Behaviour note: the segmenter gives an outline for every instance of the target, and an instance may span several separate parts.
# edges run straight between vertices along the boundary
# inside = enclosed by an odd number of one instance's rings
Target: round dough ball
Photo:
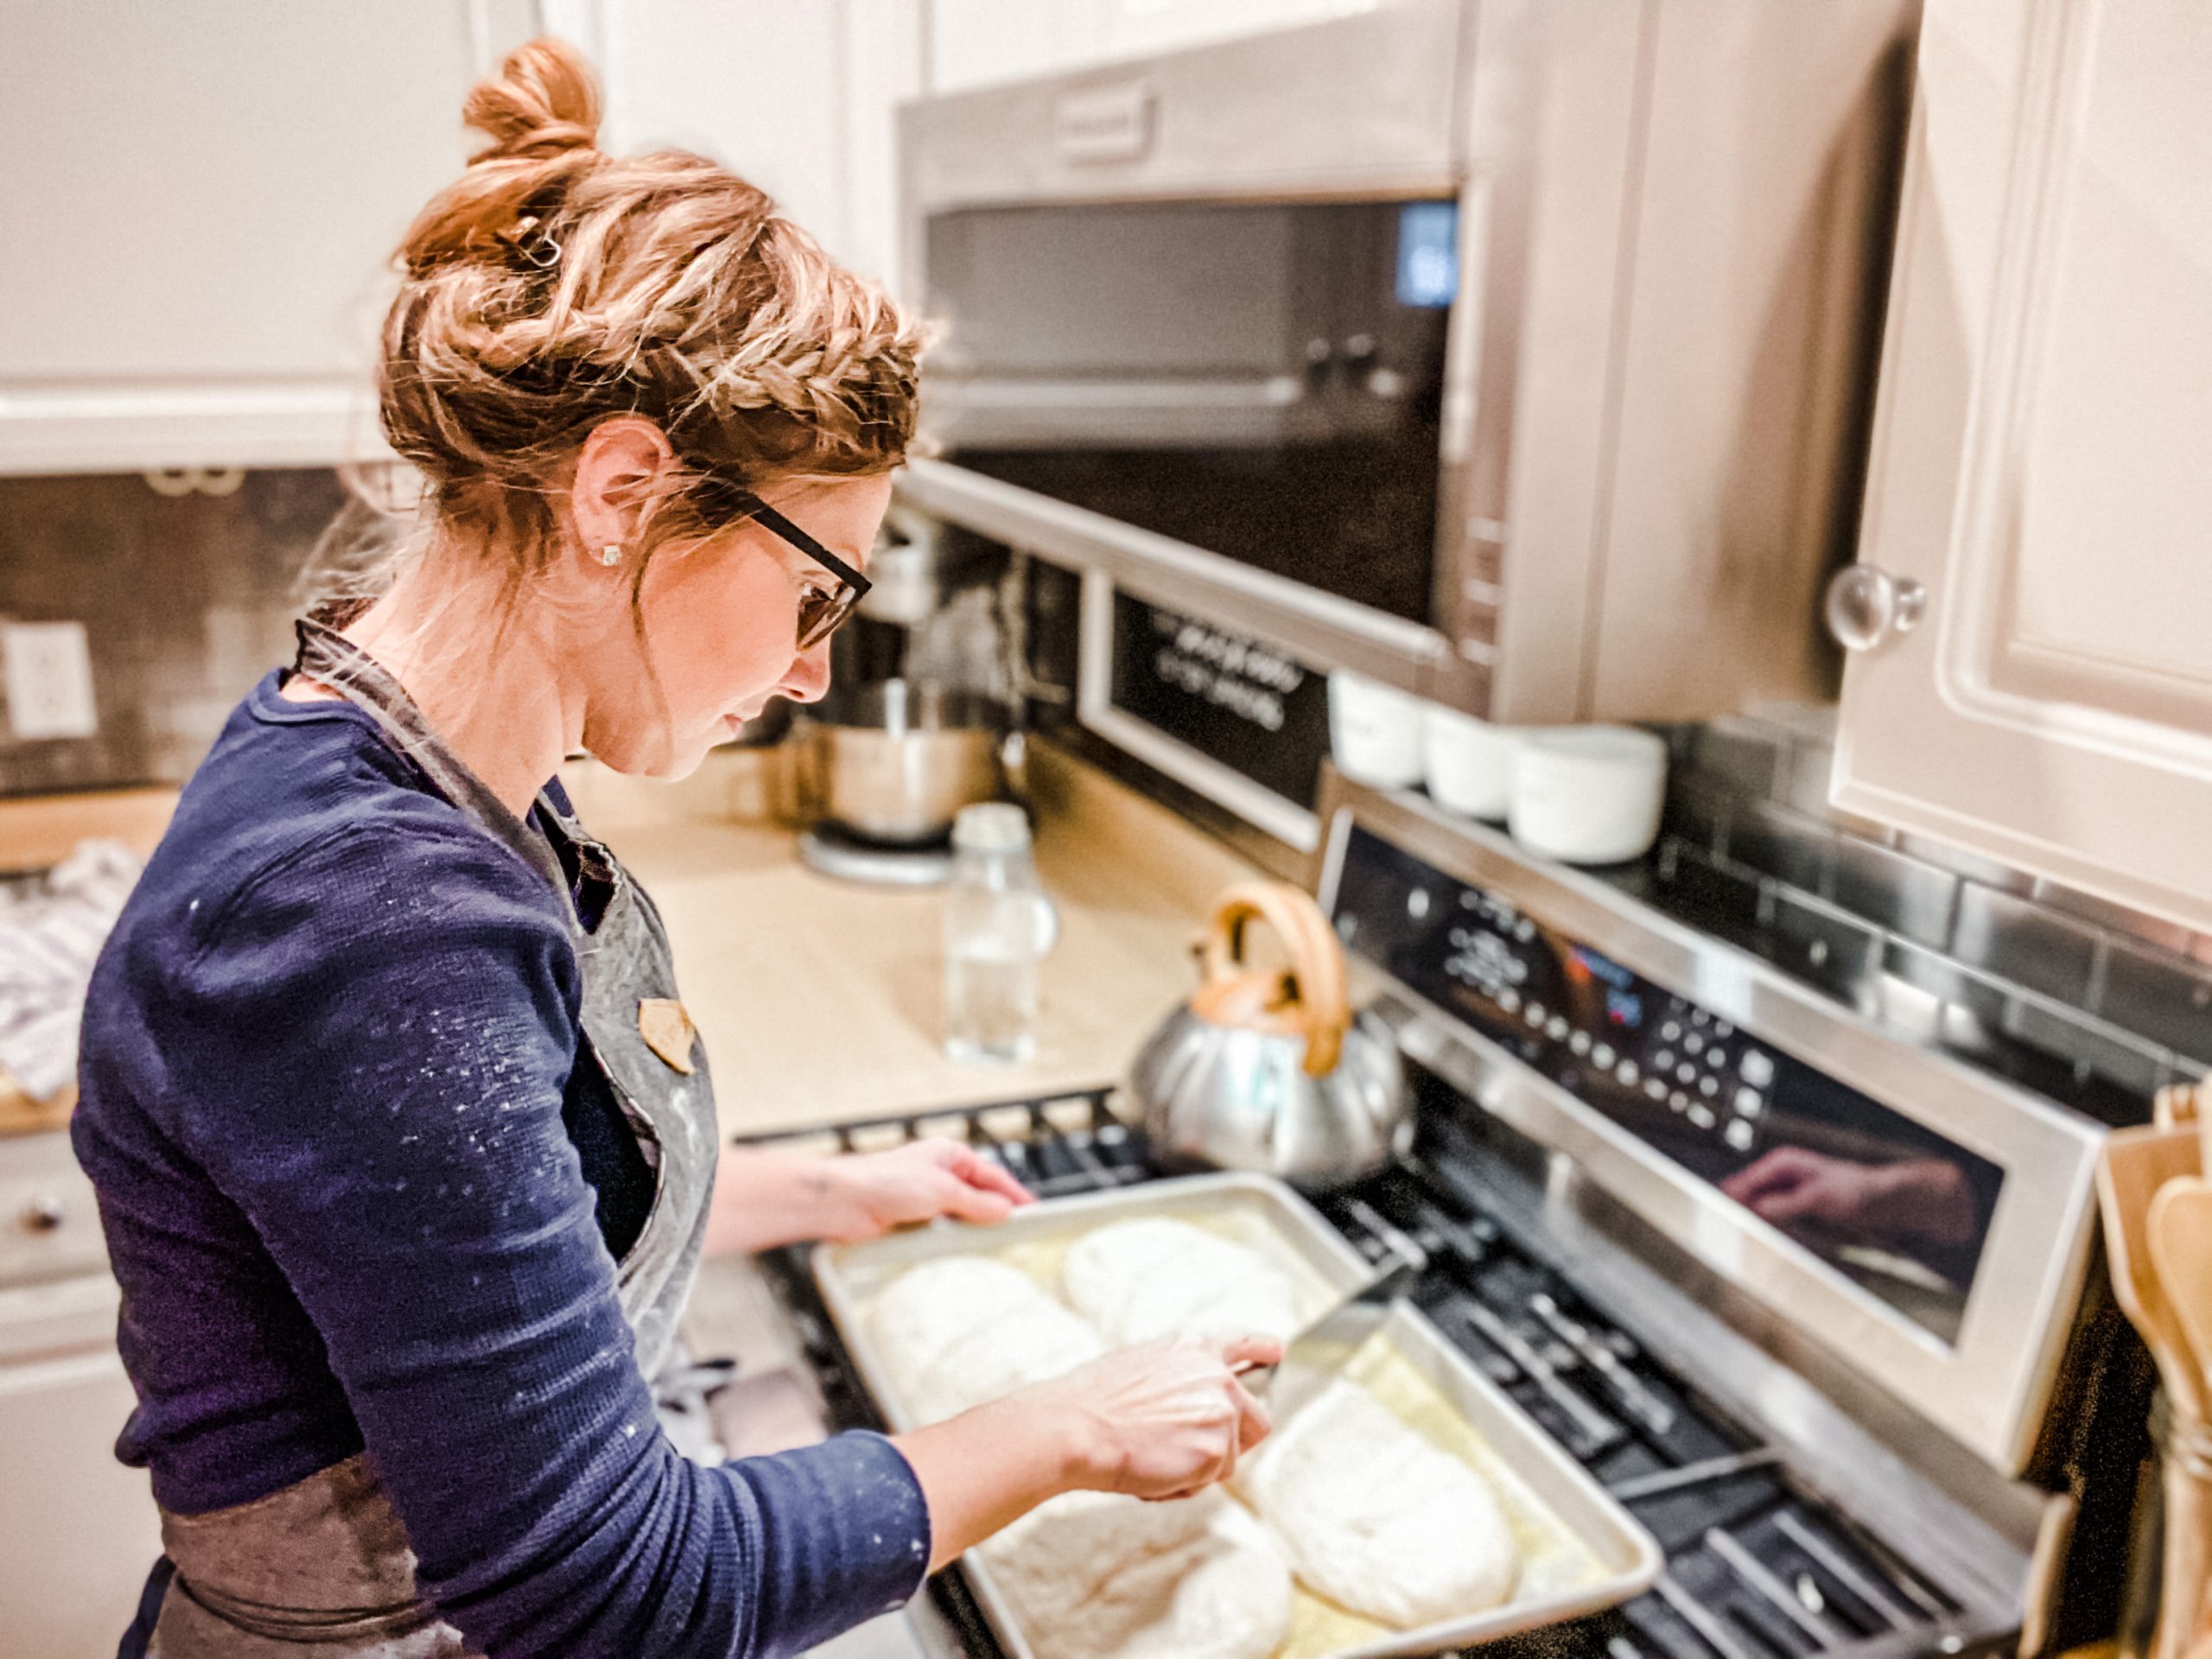
[[[1187,1336],[1222,1341],[1250,1334],[1286,1340],[1301,1327],[1296,1287],[1289,1274],[1256,1250],[1187,1223],[1152,1217],[1116,1224],[1083,1236],[1065,1253],[1060,1287],[1069,1303],[1116,1345],[1133,1345],[1165,1337]]]
[[[982,1547],[980,1551],[1020,1619],[1037,1659],[1265,1659],[1287,1639],[1292,1612],[1291,1573],[1279,1546],[1251,1513],[1217,1489],[1187,1500],[1149,1504],[1127,1497],[1086,1492],[1068,1495],[1040,1508]]]
[[[1519,1574],[1521,1559],[1509,1524],[1488,1482],[1465,1463],[1431,1443],[1359,1386],[1339,1379],[1298,1412],[1240,1471],[1238,1484],[1287,1549],[1295,1573],[1307,1587],[1347,1609],[1402,1630],[1484,1612],[1510,1599]]]
[[[1024,1274],[1001,1262],[975,1257],[948,1257],[914,1268],[885,1287],[877,1299],[870,1323],[880,1355],[918,1424],[939,1421],[1029,1384],[1065,1373],[1103,1353],[1103,1345],[1094,1332]]]

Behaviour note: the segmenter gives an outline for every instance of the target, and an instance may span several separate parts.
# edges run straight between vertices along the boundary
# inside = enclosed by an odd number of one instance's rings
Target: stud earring
[[[620,563],[623,555],[623,549],[620,543],[609,543],[601,548],[599,556],[603,566],[612,567]]]

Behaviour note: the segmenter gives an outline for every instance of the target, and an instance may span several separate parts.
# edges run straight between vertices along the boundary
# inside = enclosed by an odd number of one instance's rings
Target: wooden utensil
[[[2152,1262],[2175,1317],[2188,1338],[2200,1382],[2212,1371],[2212,1185],[2200,1177],[2177,1176],[2163,1185],[2153,1197],[2146,1219]],[[2161,1643],[2165,1645],[2185,1643],[2193,1653],[2207,1638],[2206,1589],[2212,1579],[2212,1489],[2200,1456],[2186,1456],[2173,1444],[2166,1447],[2168,1510],[2169,1525],[2183,1535],[2171,1540],[2166,1556],[2168,1573],[2161,1612]],[[2191,1435],[2185,1425],[2171,1438],[2202,1440],[2201,1424]],[[2167,1624],[2171,1613],[2174,1627],[2169,1636]]]
[[[2159,1191],[2171,1180],[2198,1178],[2202,1167],[2198,1137],[2193,1126],[2117,1130],[2107,1138],[2096,1177],[2114,1297],[2142,1337],[2158,1367],[2170,1413],[2193,1424],[2202,1421],[2206,1381],[2152,1256],[2150,1214]],[[2185,1468],[2170,1445],[2162,1450],[2164,1506],[2162,1602],[2153,1649],[2159,1659],[2183,1659],[2200,1624],[2201,1592],[2212,1563],[2212,1488]]]
[[[2152,1352],[2172,1407],[2201,1421],[2204,1415],[2204,1377],[2159,1279],[2149,1244],[2148,1221],[2151,1205],[2160,1187],[2175,1177],[2200,1175],[2200,1141],[2193,1127],[2116,1130],[2108,1138],[2096,1173],[2099,1198],[2115,1297]]]
[[[2212,1391],[2203,1380],[2212,1374],[2212,1185],[2198,1176],[2179,1176],[2167,1181],[2152,1198],[2145,1220],[2152,1259],[2166,1299],[2188,1343],[2202,1394]]]
[[[2160,1128],[2171,1128],[2197,1122],[2199,1119],[2197,1094],[2194,1084],[2165,1084],[2155,1091],[2153,1101],[2153,1122]]]
[[[2177,1094],[2174,1109],[2177,1121],[2185,1122],[2193,1118],[2197,1126],[2203,1150],[2200,1156],[2206,1168],[2212,1169],[2212,1075],[2209,1075],[2193,1085],[2174,1085]]]

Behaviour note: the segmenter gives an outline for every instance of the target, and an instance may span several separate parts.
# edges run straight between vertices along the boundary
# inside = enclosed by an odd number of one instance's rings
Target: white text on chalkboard
[[[1217,631],[1192,620],[1155,610],[1151,616],[1153,629],[1161,639],[1153,659],[1156,677],[1191,696],[1200,697],[1270,733],[1281,731],[1285,722],[1284,696],[1305,682],[1307,670],[1255,642]]]

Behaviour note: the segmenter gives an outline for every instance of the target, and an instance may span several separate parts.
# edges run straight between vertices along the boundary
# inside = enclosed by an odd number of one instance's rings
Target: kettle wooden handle
[[[1256,881],[1232,886],[1219,896],[1199,952],[1206,981],[1218,982],[1243,972],[1245,923],[1262,919],[1274,931],[1290,954],[1296,986],[1295,1027],[1306,1041],[1304,1069],[1310,1076],[1324,1076],[1335,1069],[1351,1020],[1349,984],[1341,947],[1317,903],[1300,887],[1284,881]]]

